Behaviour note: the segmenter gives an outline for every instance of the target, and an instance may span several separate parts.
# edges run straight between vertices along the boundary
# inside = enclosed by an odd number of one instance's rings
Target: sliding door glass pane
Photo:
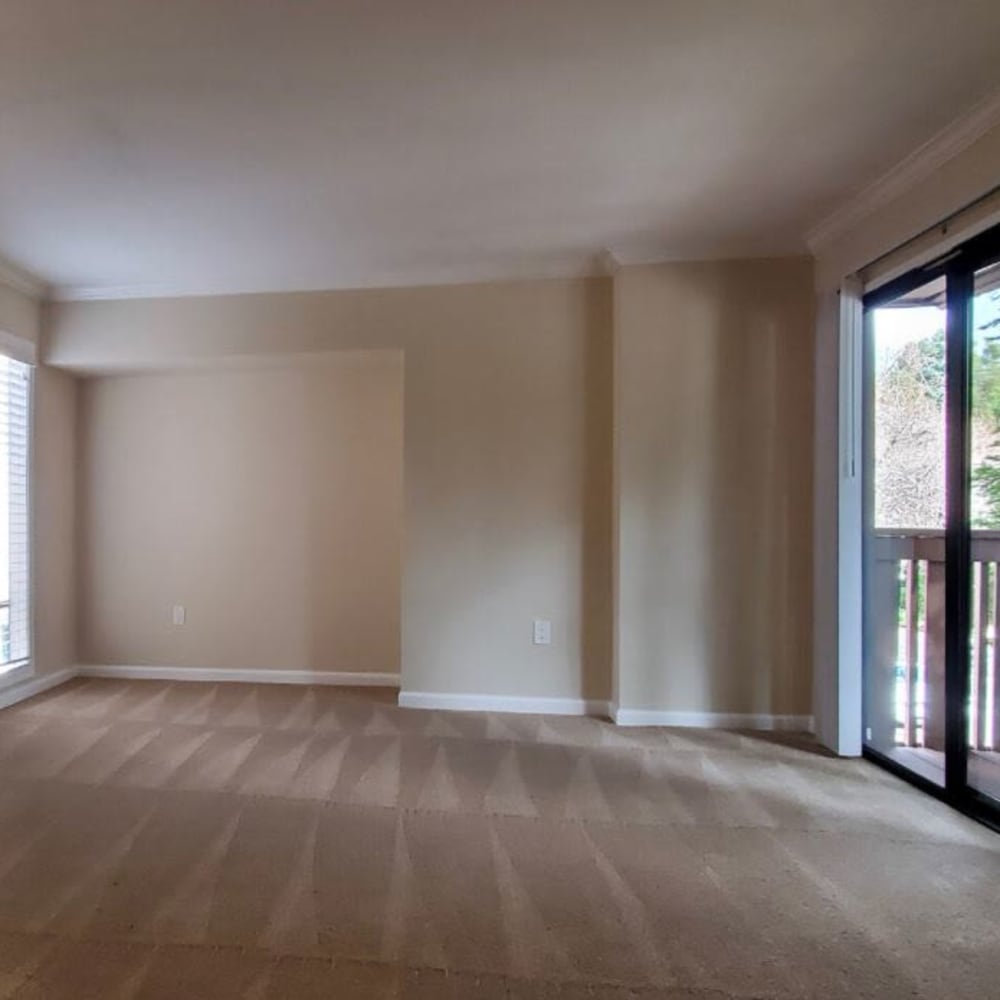
[[[10,463],[11,418],[10,407],[10,385],[8,375],[10,360],[0,355],[0,672],[11,659],[10,638],[10,528],[11,498],[9,469]]]
[[[868,378],[866,399],[868,511],[865,545],[865,740],[869,746],[935,783],[944,784],[944,545],[946,478],[945,443],[945,280],[939,279],[869,311],[866,320]]]
[[[28,660],[30,640],[29,577],[28,455],[30,367],[8,357],[0,356],[0,673]]]
[[[968,780],[972,788],[1000,800],[1000,671],[998,667],[997,629],[1000,622],[1000,591],[997,568],[1000,563],[1000,263],[976,272],[972,308],[971,403],[970,423],[971,582],[969,678],[967,714]]]

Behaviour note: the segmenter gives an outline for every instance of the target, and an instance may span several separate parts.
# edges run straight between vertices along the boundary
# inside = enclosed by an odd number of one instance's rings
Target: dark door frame
[[[945,654],[945,784],[942,788],[863,743],[863,756],[1000,832],[1000,803],[968,785],[967,711],[969,695],[969,644],[971,567],[970,558],[971,533],[968,483],[970,468],[970,379],[972,339],[972,306],[975,272],[1000,261],[1000,225],[951,250],[941,258],[915,269],[863,296],[865,351],[864,427],[867,439],[874,429],[869,415],[872,380],[869,314],[874,309],[943,276],[946,283],[946,375]],[[873,486],[867,464],[863,462],[866,539],[873,529]],[[866,456],[871,454],[870,439],[866,444]]]

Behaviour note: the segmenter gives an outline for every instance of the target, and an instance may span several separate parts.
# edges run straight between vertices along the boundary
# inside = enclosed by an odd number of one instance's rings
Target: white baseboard
[[[367,687],[399,687],[399,675],[394,673],[335,672],[267,669],[238,669],[159,666],[104,665],[87,664],[77,667],[78,676],[103,678],[227,683],[249,683]]]
[[[399,707],[414,709],[434,709],[464,711],[479,711],[509,713],[608,717],[609,703],[605,701],[573,698],[531,697],[427,692],[417,691],[400,691],[398,701]]]
[[[813,732],[813,717],[808,715],[789,715],[671,711],[621,708],[612,705],[610,714],[615,724],[623,726],[677,727],[700,728],[736,729],[770,731]]]
[[[13,705],[65,683],[77,676],[77,671],[72,667],[52,673],[31,678],[11,685],[0,690],[0,709]]]
[[[812,716],[668,711],[636,709],[621,709],[606,701],[569,698],[540,698],[512,696],[441,693],[401,690],[397,702],[402,708],[499,712],[577,716],[590,716],[610,718],[619,726],[681,727],[811,732],[813,723]]]
[[[400,691],[397,704],[404,708],[580,716],[609,717],[619,726],[682,727],[807,732],[814,732],[813,716],[739,713],[690,712],[621,708],[606,701],[574,698],[531,697]],[[120,679],[376,687],[399,687],[399,675],[394,673],[366,673],[252,669],[233,669],[87,664],[28,679],[0,689],[0,710],[61,685],[77,676]]]

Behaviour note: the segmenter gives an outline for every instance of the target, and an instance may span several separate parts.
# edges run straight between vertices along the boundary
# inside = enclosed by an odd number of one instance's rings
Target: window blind
[[[31,366],[0,354],[0,673],[27,662],[30,656],[30,596],[29,455]]]

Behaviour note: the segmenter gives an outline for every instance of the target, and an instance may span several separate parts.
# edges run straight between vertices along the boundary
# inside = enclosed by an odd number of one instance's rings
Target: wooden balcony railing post
[[[897,683],[896,671],[899,654],[900,562],[892,547],[878,544],[881,540],[876,540],[875,558],[871,562],[871,578],[869,582],[869,598],[871,602],[868,662],[869,668],[866,672],[866,725],[871,731],[870,741],[877,747],[893,746],[897,741],[897,721],[895,715]]]
[[[866,678],[867,718],[875,746],[923,746],[940,752],[945,750],[945,566],[944,533],[940,529],[876,531],[867,587],[870,606]],[[1000,531],[975,529],[971,539],[971,573],[969,653],[969,746],[983,751],[1000,748]]]
[[[905,745],[916,745],[917,737],[917,721],[915,709],[917,702],[916,694],[919,690],[919,671],[918,673],[920,612],[919,599],[919,562],[913,559],[903,561],[904,611],[905,641],[904,688],[906,694],[903,707],[903,741]]]
[[[993,605],[994,639],[992,646],[991,655],[993,678],[992,704],[993,712],[992,739],[992,750],[1000,749],[1000,633],[1000,589],[1000,564],[995,569],[995,585],[993,591]]]
[[[983,748],[986,744],[988,728],[989,624],[990,562],[974,561],[973,566],[973,601],[974,613],[972,642],[971,701],[972,718],[969,723],[974,748]]]
[[[944,752],[945,745],[945,565],[943,559],[939,561],[927,561],[926,607],[925,674],[924,746]]]

